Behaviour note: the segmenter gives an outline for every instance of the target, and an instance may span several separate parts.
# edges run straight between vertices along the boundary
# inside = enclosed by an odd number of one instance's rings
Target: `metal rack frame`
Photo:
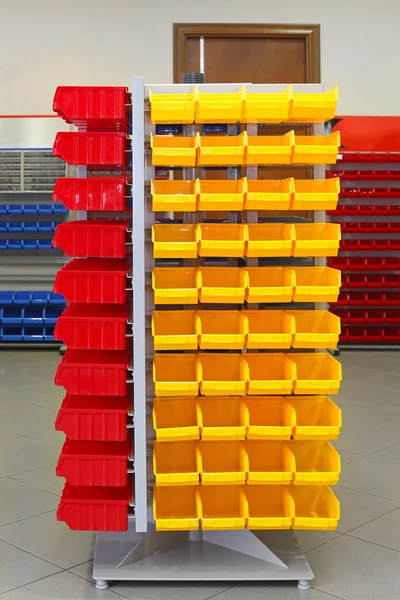
[[[145,149],[146,137],[151,130],[147,100],[150,87],[160,93],[192,91],[193,85],[145,85],[142,77],[134,77],[132,84],[132,187],[133,229],[132,238],[134,246],[132,280],[133,284],[134,344],[133,348],[134,368],[134,502],[135,515],[129,519],[128,532],[98,533],[96,539],[93,575],[98,589],[106,589],[109,581],[125,580],[140,581],[297,581],[299,589],[309,589],[313,574],[303,553],[299,547],[292,531],[227,531],[157,532],[149,503],[151,496],[148,461],[152,440],[147,439],[146,418],[153,399],[151,378],[148,371],[151,362],[152,348],[145,330],[153,306],[149,287],[153,260],[146,244],[146,231],[155,220],[144,188],[154,176],[150,153]],[[243,84],[210,85],[199,84],[201,91],[227,92],[237,91]],[[293,85],[296,92],[324,92],[324,85],[317,84]],[[255,85],[254,91],[279,92],[285,86],[277,84]],[[324,178],[325,166],[315,166],[314,177]],[[325,221],[324,211],[314,211],[314,221]],[[257,167],[247,167],[249,178],[257,178]],[[314,125],[314,135],[324,134],[324,125]],[[193,125],[184,126],[184,135],[193,135]],[[228,178],[235,179],[237,174],[235,168],[228,170]],[[326,265],[326,258],[316,258],[314,264]],[[185,213],[183,221],[190,222],[194,215]],[[190,178],[195,174],[195,170],[183,172]],[[318,304],[315,308],[326,308],[325,304]],[[257,220],[257,214],[247,216]]]

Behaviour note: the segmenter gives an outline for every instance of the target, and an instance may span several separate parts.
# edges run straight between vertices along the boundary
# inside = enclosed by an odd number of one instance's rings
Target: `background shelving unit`
[[[54,330],[55,321],[65,306],[65,301],[59,297],[54,298],[50,291],[57,271],[65,262],[64,253],[52,247],[52,240],[56,226],[68,218],[68,211],[63,205],[52,205],[52,193],[56,179],[67,176],[67,167],[65,162],[53,156],[51,150],[0,150],[0,291],[2,308],[0,316],[0,346],[20,347],[47,347],[55,345],[60,346],[60,342],[55,341]]]
[[[400,154],[395,152],[365,152],[343,151],[336,167],[327,174],[340,177],[341,183],[340,201],[337,210],[329,212],[331,221],[342,224],[342,242],[338,257],[330,259],[330,265],[342,270],[342,289],[337,303],[332,306],[332,311],[342,319],[342,329],[339,348],[344,349],[389,349],[398,350],[400,346],[400,239]]]

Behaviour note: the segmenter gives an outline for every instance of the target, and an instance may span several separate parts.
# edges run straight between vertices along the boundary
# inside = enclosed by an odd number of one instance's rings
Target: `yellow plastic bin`
[[[154,444],[153,457],[153,469],[157,486],[164,486],[189,485],[199,485],[200,481],[200,474],[202,470],[202,465],[201,456],[197,442],[185,441],[187,442],[180,442],[160,443],[156,441]]]
[[[198,188],[199,192],[198,203],[198,210],[203,211],[239,211],[243,210],[245,189],[245,178],[237,180],[199,180]]]
[[[328,396],[306,396],[300,397],[290,396],[285,399],[294,408],[296,415],[296,422],[293,433],[294,440],[334,440],[338,438],[342,422],[342,414],[340,409]]]
[[[295,143],[295,136],[293,130],[283,135],[269,136],[248,136],[248,141],[245,148],[244,161],[244,165],[270,165],[274,164],[281,165],[286,165],[291,163],[294,143]]]
[[[184,137],[164,135],[154,136],[151,133],[150,143],[152,151],[152,162],[153,166],[183,166],[194,167],[196,163],[196,152],[198,141],[198,137]]]
[[[248,485],[286,485],[291,483],[295,467],[294,457],[289,448],[282,442],[261,442],[250,441],[242,443],[247,453],[249,463],[247,481]]]
[[[198,255],[204,257],[243,257],[245,253],[246,226],[241,224],[215,223],[203,223],[198,225],[199,237],[199,246]]]
[[[201,502],[198,488],[191,486],[183,486],[165,487],[156,485],[154,489],[153,506],[153,513],[157,531],[178,531],[197,530],[199,529],[201,513]]]
[[[340,132],[335,132],[324,136],[295,136],[295,143],[292,158],[293,164],[334,164],[336,163],[340,145]]]
[[[293,224],[295,235],[293,249],[293,256],[299,257],[308,256],[337,256],[339,249],[339,243],[341,239],[341,229],[340,224],[330,223],[309,223],[305,224]]]
[[[201,442],[199,446],[202,460],[202,467],[201,480],[203,485],[237,485],[244,484],[248,470],[248,461],[246,452],[240,442],[230,441],[210,441],[206,442]]]
[[[201,526],[203,530],[240,530],[245,528],[246,520],[248,515],[247,506],[247,502],[241,486],[201,486],[199,489],[202,507],[202,511]]]
[[[247,320],[246,348],[251,349],[288,349],[291,347],[293,335],[295,330],[294,325],[294,318],[284,311],[264,310],[252,310],[248,311],[241,311]]]
[[[248,420],[247,439],[272,440],[290,440],[295,426],[295,411],[291,405],[281,396],[247,396],[243,398],[248,411]]]
[[[152,230],[153,254],[154,258],[197,258],[198,240],[198,229],[196,225],[184,224],[153,224]]]
[[[247,365],[241,354],[205,353],[201,353],[198,355],[200,363],[200,369],[199,374],[201,395],[239,395],[244,393],[246,389],[247,375]]]
[[[341,323],[340,318],[328,311],[320,310],[297,310],[288,312],[295,320],[295,331],[292,344],[292,348],[336,348],[338,342],[341,329]]]
[[[155,267],[152,273],[152,285],[154,292],[154,304],[197,304],[199,291],[199,277],[198,270],[194,267]]]
[[[336,497],[328,486],[296,486],[288,488],[295,504],[295,517],[293,523],[293,529],[320,530],[333,530],[337,528],[340,517],[340,504]]]
[[[242,112],[242,108],[243,100],[241,90],[233,93],[199,93],[197,97],[196,108],[196,113],[195,117],[196,123],[236,123],[241,120]]]
[[[293,481],[294,485],[333,485],[338,482],[341,469],[340,458],[339,454],[329,442],[325,441],[292,441],[287,444],[294,456],[296,465],[296,469]]]
[[[295,274],[295,285],[293,299],[296,302],[322,302],[333,303],[337,301],[340,289],[341,281],[341,271],[328,267],[291,267]]]
[[[200,274],[199,285],[200,285],[199,298],[201,303],[220,303],[243,304],[245,297],[245,291],[247,287],[247,274],[245,270],[237,267],[200,267],[198,270]]]
[[[271,210],[290,210],[294,188],[294,178],[289,178],[281,180],[247,180],[246,187],[244,210],[250,210],[266,211]]]
[[[320,93],[298,93],[294,92],[290,103],[289,122],[298,123],[319,123],[328,121],[334,118],[338,99],[338,85],[324,92]]]
[[[272,257],[283,256],[287,257],[292,255],[292,249],[294,238],[294,232],[293,225],[284,223],[257,223],[257,224],[247,224],[247,238],[245,252],[245,256],[250,257]]]
[[[246,300],[250,303],[279,303],[291,302],[293,294],[295,282],[295,276],[293,270],[282,267],[248,267],[244,270],[248,272],[248,288],[246,291]]]
[[[154,311],[152,315],[152,333],[154,340],[154,349],[158,351],[165,350],[197,350],[198,346],[198,323],[195,311],[186,310],[182,311]]]
[[[196,354],[155,354],[153,360],[153,379],[155,386],[155,395],[163,397],[184,396],[197,396],[199,389],[199,370],[197,356]]]
[[[289,116],[290,103],[292,96],[292,86],[288,86],[280,92],[274,93],[251,93],[251,88],[245,89],[244,87],[242,92],[244,101],[241,123],[280,123],[287,120]]]
[[[199,338],[199,345],[202,350],[220,350],[224,349],[228,350],[232,349],[241,350],[245,347],[246,321],[245,316],[239,311],[211,310],[209,311],[197,311]]]
[[[265,395],[288,394],[292,392],[295,376],[295,367],[293,363],[285,354],[275,353],[246,353],[245,358],[248,368],[248,378],[247,391],[249,395]]]
[[[294,506],[294,501],[285,486],[272,486],[268,485],[255,487],[251,486],[245,486],[243,490],[246,496],[248,507],[248,511],[247,528],[251,530],[279,530],[290,529],[293,523],[295,513]]]
[[[188,398],[155,398],[153,404],[153,424],[156,435],[156,439],[161,442],[183,441],[200,439],[200,424],[198,407],[196,398],[186,397]]]
[[[198,136],[197,161],[197,166],[213,166],[242,165],[244,161],[245,145],[247,142],[247,134],[245,132],[237,136]]]
[[[152,211],[158,212],[180,211],[193,212],[197,211],[198,184],[198,180],[164,180],[151,180]]]
[[[297,375],[294,384],[294,393],[299,395],[320,394],[335,394],[339,392],[340,384],[342,377],[342,370],[340,362],[335,359],[328,353],[308,353],[304,354],[298,353],[292,353],[289,358],[295,363]]]
[[[294,180],[294,191],[292,209],[295,210],[336,210],[338,202],[340,189],[340,179],[337,177],[323,180]]]
[[[195,116],[195,103],[196,97],[195,92],[180,94],[154,94],[150,88],[149,92],[150,112],[151,122],[154,124],[190,124],[194,122]]]
[[[233,440],[244,440],[246,436],[246,432],[248,424],[248,413],[247,408],[243,401],[240,397],[205,397],[198,400],[201,422],[201,439],[214,441]]]

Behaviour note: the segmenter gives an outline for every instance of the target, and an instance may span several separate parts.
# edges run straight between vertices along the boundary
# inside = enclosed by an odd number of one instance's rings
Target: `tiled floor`
[[[218,597],[222,600],[256,600],[266,598],[273,600],[328,600],[334,598],[349,600],[399,600],[400,542],[400,353],[342,353],[344,382],[337,400],[343,410],[344,424],[341,436],[335,445],[341,452],[343,465],[340,483],[335,490],[341,502],[342,518],[337,532],[298,532],[299,540],[315,573],[312,591],[300,592],[294,585],[214,585],[210,584],[174,585],[112,585],[108,591],[97,591],[91,580],[94,535],[70,531],[54,517],[63,483],[53,474],[63,436],[54,432],[53,423],[64,392],[51,383],[60,358],[57,352],[16,352],[1,351],[0,356],[0,597],[5,600],[78,600],[127,598],[137,600],[202,600]]]

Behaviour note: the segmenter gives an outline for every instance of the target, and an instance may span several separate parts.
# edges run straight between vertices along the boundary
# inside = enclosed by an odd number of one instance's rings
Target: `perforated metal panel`
[[[52,192],[57,177],[66,177],[66,164],[61,160],[53,156],[51,151],[0,151],[0,192]]]

